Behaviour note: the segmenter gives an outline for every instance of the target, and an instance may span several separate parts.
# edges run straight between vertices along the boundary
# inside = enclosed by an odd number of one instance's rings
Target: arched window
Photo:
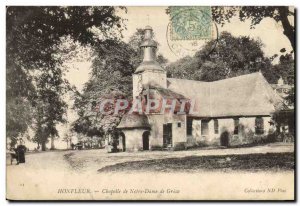
[[[255,134],[264,134],[264,121],[262,117],[256,117],[255,122]]]

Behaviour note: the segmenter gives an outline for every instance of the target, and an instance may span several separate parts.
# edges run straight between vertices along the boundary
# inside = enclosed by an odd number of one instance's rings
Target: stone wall
[[[219,126],[218,133],[215,132],[214,124],[214,120],[210,119],[208,122],[208,131],[207,135],[201,135],[201,119],[194,119],[192,123],[192,135],[187,136],[186,133],[187,129],[186,120],[186,115],[158,114],[154,115],[149,115],[148,117],[151,128],[149,138],[149,150],[163,150],[163,124],[172,123],[172,145],[174,150],[179,150],[186,149],[186,147],[201,146],[221,146],[221,138],[228,135],[228,146],[248,144],[259,141],[263,138],[266,138],[272,129],[269,123],[272,117],[263,117],[264,123],[264,134],[259,135],[255,134],[255,117],[243,117],[239,118],[239,130],[238,134],[234,134],[234,118],[222,118],[218,119],[218,124]],[[138,151],[143,150],[143,133],[148,130],[144,129],[130,129],[128,130],[123,130],[126,142],[126,151]]]
[[[134,74],[132,75],[133,87],[133,96],[134,98],[140,95],[141,90],[142,92],[142,85],[143,87],[143,88],[147,88],[149,85],[154,86],[165,88],[167,87],[167,81],[166,72],[156,71],[146,71],[141,74]]]
[[[133,87],[133,97],[134,99],[139,96],[141,91],[142,91],[142,75],[140,74],[134,74],[132,75]]]
[[[147,70],[142,73],[142,82],[143,86],[147,86],[149,85],[154,86],[158,86],[164,88],[168,87],[167,86],[167,81],[166,72],[162,71],[149,71]]]
[[[162,149],[163,145],[163,125],[168,123],[172,123],[172,143],[173,147],[180,147],[187,142],[186,135],[186,115],[182,115],[162,114],[157,114],[155,115],[150,115],[148,116],[149,122],[151,126],[150,141],[150,149],[153,150]]]
[[[209,131],[207,135],[201,135],[201,119],[193,119],[192,128],[192,135],[187,137],[187,144],[189,147],[198,146],[217,146],[221,145],[221,135],[228,134],[229,145],[233,146],[234,145],[239,145],[252,143],[260,140],[267,137],[267,135],[274,131],[271,127],[269,123],[271,119],[270,115],[263,118],[264,122],[264,133],[259,135],[255,134],[255,117],[243,117],[239,118],[239,130],[238,134],[234,134],[234,118],[219,118],[218,121],[219,128],[217,134],[215,134],[214,125],[214,120],[212,119],[209,120],[208,125]]]
[[[143,133],[149,130],[141,129],[125,129],[121,131],[125,134],[126,150],[127,151],[139,151],[143,150]]]
[[[173,143],[173,149],[176,150],[181,150],[186,148],[186,144],[187,140],[186,135],[186,115],[174,115],[173,124],[172,122],[172,127]]]

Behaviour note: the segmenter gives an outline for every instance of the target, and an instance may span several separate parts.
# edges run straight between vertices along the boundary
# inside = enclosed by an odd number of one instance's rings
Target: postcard
[[[6,198],[13,201],[26,200],[85,200],[108,201],[127,200],[172,201],[267,200],[272,201],[295,200],[295,45],[295,8],[290,6],[198,6],[143,7],[130,6],[6,6]]]

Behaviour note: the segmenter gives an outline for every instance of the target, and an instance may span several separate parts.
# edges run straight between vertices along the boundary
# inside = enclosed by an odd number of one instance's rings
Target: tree
[[[83,89],[83,93],[75,97],[74,107],[77,111],[79,118],[73,123],[73,127],[76,132],[84,134],[88,136],[93,136],[95,135],[104,137],[106,134],[115,133],[115,129],[123,115],[107,115],[101,114],[97,107],[105,99],[111,99],[116,100],[120,98],[126,98],[130,99],[132,95],[132,81],[131,76],[138,64],[139,59],[136,58],[137,54],[129,45],[123,42],[110,41],[96,47],[92,66],[91,77]]]
[[[134,35],[130,38],[128,43],[120,41],[110,40],[104,42],[94,47],[94,55],[91,74],[91,79],[86,83],[82,93],[75,97],[74,107],[77,111],[79,117],[73,124],[73,128],[76,132],[88,135],[98,135],[104,137],[109,134],[115,137],[117,134],[116,128],[120,121],[124,113],[120,113],[115,115],[109,115],[101,114],[98,107],[104,99],[112,99],[115,103],[119,98],[130,100],[132,97],[132,75],[137,67],[142,61],[142,55],[139,46],[143,39],[143,30],[138,28]],[[158,59],[161,63],[166,64],[167,60],[160,54]],[[107,109],[113,112],[113,104],[112,107],[107,107]]]
[[[110,38],[118,38],[122,29],[122,19],[116,15],[116,7],[53,7],[55,6],[42,7],[37,6],[35,7],[7,7],[6,30],[7,41],[6,41],[7,73],[8,78],[7,85],[7,100],[10,105],[7,112],[7,130],[14,130],[14,124],[19,127],[13,131],[8,131],[8,136],[14,133],[23,133],[33,119],[28,117],[22,125],[17,125],[18,117],[25,116],[23,111],[19,110],[21,106],[11,107],[17,101],[19,106],[30,102],[32,108],[36,108],[39,103],[41,108],[34,109],[35,112],[32,116],[36,118],[40,115],[45,115],[45,120],[36,121],[39,129],[38,133],[46,132],[40,138],[36,138],[42,143],[42,148],[45,149],[44,145],[48,137],[53,137],[57,135],[56,126],[58,122],[63,122],[63,116],[65,107],[65,103],[62,98],[59,98],[70,86],[67,81],[63,78],[64,71],[62,69],[62,54],[60,50],[60,46],[64,37],[69,36],[74,42],[78,42],[83,45],[90,45],[99,44],[103,41]]]
[[[187,79],[196,80],[200,80],[200,75],[196,75],[197,71],[201,68],[198,67],[202,64],[202,61],[200,59],[188,56],[187,56],[180,59],[173,63],[169,64],[166,68],[168,77],[177,78]]]
[[[122,19],[116,15],[116,7],[90,7],[92,6],[60,7],[53,6],[43,7],[37,6],[35,7],[7,7],[7,28],[6,32],[7,36],[7,59],[12,60],[26,69],[38,69],[56,65],[57,59],[54,57],[61,41],[61,37],[69,35],[74,41],[78,41],[83,44],[93,44],[98,41],[109,38],[114,34],[114,38],[118,37],[121,27]],[[95,35],[101,35],[101,39],[98,37]]]
[[[251,28],[255,28],[255,25],[259,24],[263,19],[267,18],[271,18],[278,22],[282,23],[283,33],[289,40],[294,51],[295,49],[295,28],[290,22],[288,17],[295,17],[295,11],[290,8],[286,6],[240,6],[232,7],[216,6],[212,6],[212,16],[213,20],[219,24],[223,25],[227,22],[230,22],[231,18],[238,15],[239,19],[242,21],[249,19],[251,20]]]
[[[62,139],[65,143],[66,141],[67,147],[65,148],[69,149],[70,145],[72,142],[72,135],[68,134],[70,133],[65,133],[63,139]]]
[[[55,137],[59,137],[58,130],[57,132],[56,125],[59,123],[65,123],[66,119],[63,117],[66,112],[67,104],[63,101],[62,96],[59,91],[53,91],[50,86],[47,90],[43,88],[39,92],[38,90],[37,105],[35,106],[36,112],[35,111],[36,118],[40,120],[36,122],[38,128],[41,128],[42,135],[38,139],[43,151],[45,151],[49,136],[51,139],[51,149],[55,149],[54,145],[54,141]]]
[[[295,75],[294,77],[295,71],[295,62],[292,54],[290,53],[286,53],[288,54],[283,54],[279,57],[279,61],[278,64],[274,65],[274,68],[273,68],[278,76],[279,77],[277,78],[282,77],[285,83],[290,85],[294,85],[294,81]]]
[[[295,82],[294,83],[295,77],[295,62],[292,54],[290,53],[286,53],[288,54],[282,54],[279,59],[279,63],[273,66],[275,67],[273,68],[279,79],[280,77],[283,78],[284,82],[285,83],[292,86],[290,90],[288,92],[286,97],[285,98],[286,101],[289,106],[294,107],[295,99],[295,90],[294,86]],[[283,53],[286,51],[282,51]]]
[[[32,83],[32,77],[29,76],[27,71],[21,67],[13,64],[11,60],[7,61],[6,80],[6,135],[10,138],[11,142],[11,148],[17,143],[17,137],[24,134],[27,130],[27,129],[32,123],[32,109],[31,102],[34,97],[35,89]]]
[[[264,56],[264,52],[261,50],[263,45],[260,40],[256,40],[246,36],[235,37],[227,32],[222,32],[217,45],[211,53],[211,47],[212,41],[208,42],[201,50],[197,51],[193,57],[185,57],[172,64],[167,67],[168,76],[178,78],[184,78],[203,81],[214,81],[233,77],[245,74],[256,72],[260,70],[262,72],[269,82],[273,83],[277,81],[276,77],[274,75],[274,71],[272,70],[271,59]]]
[[[134,51],[137,54],[133,60],[137,65],[134,66],[138,66],[141,62],[143,57],[143,52],[140,47],[141,42],[142,43],[144,36],[144,29],[138,28],[137,28],[135,33],[131,36],[128,43],[129,45]],[[168,61],[162,54],[158,53],[157,56],[157,62],[163,67],[165,67]],[[155,35],[154,32],[152,38],[155,39]],[[159,48],[159,43],[158,46]]]
[[[17,139],[19,135],[23,135],[27,130],[27,128],[31,125],[32,121],[31,122],[32,114],[32,109],[30,103],[26,100],[20,97],[18,98],[7,98],[6,107],[6,134],[10,139],[10,147],[15,147],[13,146],[17,143]]]

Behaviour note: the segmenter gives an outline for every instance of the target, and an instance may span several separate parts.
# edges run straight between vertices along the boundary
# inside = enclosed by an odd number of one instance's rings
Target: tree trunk
[[[52,136],[51,139],[51,148],[49,149],[54,150],[55,149],[54,140],[54,136]]]
[[[99,138],[100,148],[102,148],[103,147],[101,137]]]
[[[280,15],[280,19],[282,23],[283,29],[284,29],[283,34],[287,36],[289,40],[294,51],[295,53],[295,39],[294,28],[290,23],[288,19],[289,9],[288,7],[279,7],[278,10]]]
[[[41,144],[42,148],[42,151],[46,151],[46,142],[44,140]]]

